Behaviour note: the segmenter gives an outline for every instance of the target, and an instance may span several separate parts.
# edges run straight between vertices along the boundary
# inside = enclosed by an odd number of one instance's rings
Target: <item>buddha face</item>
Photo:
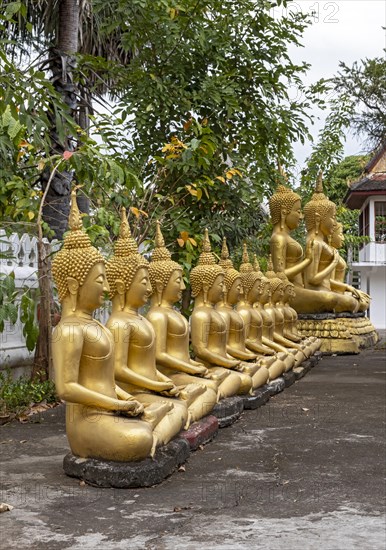
[[[182,270],[174,270],[171,275],[169,280],[166,286],[163,291],[163,297],[166,302],[173,304],[181,299],[182,295],[182,291],[186,288],[183,279],[182,274]]]
[[[283,298],[284,292],[284,285],[282,284],[280,284],[273,293],[272,296],[272,302],[275,303],[279,301]]]
[[[261,283],[260,279],[257,279],[251,288],[248,294],[248,300],[251,304],[255,303],[258,299],[260,294],[261,288]]]
[[[343,228],[341,224],[337,224],[336,228],[332,236],[332,238],[331,243],[334,248],[338,249],[342,248],[342,247],[344,243],[344,239]]]
[[[228,303],[232,305],[237,303],[239,300],[241,293],[242,289],[241,278],[237,277],[232,284],[227,294],[227,299]]]
[[[212,285],[208,290],[207,296],[207,300],[211,303],[214,304],[218,303],[221,299],[223,295],[223,287],[224,275],[222,274],[218,274],[220,275],[217,275],[215,280]]]
[[[109,286],[106,277],[104,264],[101,262],[94,265],[89,271],[83,284],[79,286],[77,300],[77,307],[82,310],[89,312],[91,312],[98,308],[103,304],[104,298],[104,294],[109,291]]]
[[[139,308],[146,304],[151,293],[152,289],[149,278],[148,273],[148,269],[144,267],[140,267],[136,273],[129,288],[126,292],[125,299],[126,305],[133,308]]]
[[[260,294],[259,299],[261,303],[265,303],[268,301],[270,294],[270,284],[268,280],[263,280],[261,283]]]
[[[320,229],[324,236],[330,236],[334,233],[336,226],[336,210],[335,208],[331,208],[330,210],[323,215],[320,219]]]
[[[299,225],[300,220],[304,217],[303,216],[301,210],[301,204],[300,200],[297,200],[293,205],[290,212],[287,214],[285,220],[286,224],[290,230],[292,230],[296,229]]]

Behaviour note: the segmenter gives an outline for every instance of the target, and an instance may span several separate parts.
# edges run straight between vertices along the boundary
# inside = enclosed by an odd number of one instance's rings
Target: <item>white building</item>
[[[360,209],[360,235],[368,237],[369,242],[361,246],[357,259],[352,264],[353,272],[360,272],[360,289],[371,295],[372,299],[369,314],[370,319],[376,329],[386,329],[386,143],[370,161],[365,168],[364,175],[361,180],[352,184],[345,198],[345,203],[349,209]]]

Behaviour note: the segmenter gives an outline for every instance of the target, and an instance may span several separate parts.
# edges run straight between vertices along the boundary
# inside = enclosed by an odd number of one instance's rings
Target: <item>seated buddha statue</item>
[[[189,384],[202,384],[206,389],[189,407],[192,420],[195,421],[210,413],[217,401],[218,390],[221,398],[221,387],[227,376],[226,372],[223,377],[212,373],[203,365],[190,358],[189,351],[189,326],[187,321],[184,317],[174,306],[181,298],[182,291],[185,287],[183,278],[182,267],[171,259],[171,255],[165,245],[159,222],[157,222],[155,242],[155,246],[149,267],[149,277],[153,291],[151,299],[151,306],[146,317],[152,325],[156,335],[155,346],[157,367],[159,371],[173,381],[177,387],[183,387]]]
[[[283,314],[284,320],[283,336],[288,340],[298,344],[307,357],[309,357],[315,353],[321,346],[321,340],[312,336],[305,338],[297,331],[297,322],[298,316],[296,310],[291,306],[291,302],[295,296],[296,292],[294,285],[290,282],[284,272],[285,271],[279,271],[275,275],[283,281],[283,291],[282,296],[276,306]]]
[[[227,381],[229,390],[227,396],[238,394],[244,394],[252,390],[252,378],[243,372],[243,368],[240,364],[240,360],[233,357],[227,352],[227,341],[226,324],[223,318],[215,308],[216,304],[221,300],[223,293],[224,270],[217,264],[212,252],[207,229],[204,236],[202,251],[198,261],[198,265],[193,268],[190,275],[190,281],[192,292],[192,296],[195,300],[194,307],[191,317],[191,337],[193,350],[196,358],[212,372],[222,372],[226,370],[229,374]]]
[[[322,175],[320,172],[317,179],[315,191],[310,201],[305,205],[304,210],[307,233],[307,244],[312,243],[312,260],[304,271],[304,283],[305,287],[309,292],[318,293],[326,298],[326,304],[330,302],[331,304],[329,311],[340,312],[356,312],[359,308],[359,302],[352,294],[348,293],[334,292],[330,281],[334,273],[339,262],[340,256],[337,250],[330,245],[329,242],[336,228],[336,205],[323,194]]]
[[[263,344],[274,351],[284,364],[284,370],[287,371],[293,368],[296,364],[296,360],[294,356],[294,350],[289,349],[285,346],[278,343],[276,340],[277,335],[275,331],[275,316],[271,311],[273,307],[271,296],[272,292],[272,288],[270,280],[260,271],[255,271],[258,275],[260,284],[259,289],[256,296],[256,300],[253,305],[254,309],[258,311],[262,319],[262,340]]]
[[[114,255],[106,264],[107,279],[110,287],[110,297],[112,301],[112,313],[106,325],[112,332],[115,343],[115,354],[114,358],[115,378],[118,385],[131,394],[141,403],[153,403],[166,402],[174,406],[157,426],[154,432],[159,444],[167,444],[183,427],[188,428],[190,420],[189,406],[206,390],[203,385],[189,385],[183,388],[177,387],[172,380],[156,369],[156,349],[154,329],[150,322],[138,312],[145,305],[151,293],[151,288],[148,272],[148,262],[138,251],[137,243],[131,236],[125,210],[123,208],[119,237],[115,244]]]
[[[92,246],[89,238],[83,229],[81,217],[77,206],[75,190],[73,191],[69,221],[69,231],[64,240],[63,247],[55,256],[52,263],[52,271],[62,308],[61,320],[54,330],[52,337],[52,349],[56,388],[59,397],[66,401],[66,431],[72,453],[80,457],[117,461],[136,461],[146,458],[154,452],[155,444],[153,429],[170,409],[166,404],[147,407],[147,414],[142,404],[116,385],[114,378],[114,341],[111,332],[92,317],[93,311],[103,305],[104,293],[109,290],[105,272],[105,262],[100,253]]]
[[[296,293],[292,304],[297,313],[333,312],[339,299],[333,293],[317,289],[304,284],[304,272],[314,260],[314,245],[313,240],[309,239],[305,255],[301,245],[291,236],[291,232],[297,228],[302,218],[301,205],[301,200],[299,195],[284,185],[279,185],[276,191],[269,200],[269,206],[273,230],[270,241],[270,249],[274,270],[278,272],[282,267],[288,279],[295,285]]]
[[[282,299],[284,291],[284,285],[282,279],[279,278],[273,270],[272,258],[269,255],[267,270],[264,276],[268,279],[270,286],[269,298],[264,307],[265,312],[269,313],[274,323],[274,330],[273,334],[274,342],[288,350],[295,358],[295,367],[299,366],[307,357],[302,346],[290,340],[284,336],[285,320],[282,309],[278,305]]]
[[[277,353],[263,342],[263,320],[261,314],[254,306],[260,291],[260,274],[255,272],[252,265],[249,261],[249,257],[246,244],[244,244],[243,250],[242,263],[239,270],[242,286],[242,292],[236,307],[237,312],[244,321],[245,333],[245,347],[257,355],[258,364],[265,366],[268,370],[270,381],[281,375],[285,370],[286,366],[284,360],[287,356],[287,353]],[[291,356],[291,366],[293,361]]]
[[[242,286],[240,273],[234,269],[233,264],[229,256],[228,247],[224,236],[220,262],[219,265],[223,268],[224,272],[223,297],[215,306],[216,311],[218,311],[225,321],[227,334],[227,344],[226,349],[228,354],[235,358],[240,360],[245,372],[252,378],[252,388],[255,389],[265,384],[269,378],[269,372],[266,367],[257,361],[257,354],[247,349],[245,344],[246,336],[244,319],[234,307],[239,301],[240,296],[242,292]]]
[[[369,308],[371,297],[366,293],[360,290],[356,289],[352,286],[345,283],[345,277],[347,269],[347,264],[343,257],[339,254],[338,261],[330,279],[330,285],[332,290],[339,293],[350,293],[359,303],[358,311],[365,311]],[[343,226],[341,223],[337,222],[334,230],[331,236],[330,245],[338,251],[342,248],[344,241]]]

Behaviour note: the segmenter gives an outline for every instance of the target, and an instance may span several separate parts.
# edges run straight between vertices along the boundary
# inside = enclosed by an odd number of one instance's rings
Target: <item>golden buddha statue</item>
[[[322,177],[321,171],[318,176],[314,194],[311,199],[304,207],[305,220],[307,231],[307,242],[309,246],[312,242],[312,260],[306,268],[304,272],[304,281],[305,289],[314,292],[313,296],[316,296],[315,291],[325,298],[325,305],[329,304],[327,311],[342,312],[356,312],[359,308],[359,301],[351,294],[347,293],[333,292],[330,280],[332,277],[339,262],[340,255],[337,250],[330,245],[329,242],[336,228],[336,205],[323,194]]]
[[[192,295],[195,300],[194,307],[191,318],[191,335],[193,351],[197,359],[201,362],[212,372],[220,373],[224,370],[230,374],[225,381],[227,385],[227,392],[222,391],[226,397],[240,393],[244,394],[252,390],[252,380],[250,376],[241,372],[236,372],[240,364],[240,360],[233,358],[227,353],[226,330],[226,325],[222,316],[216,311],[215,306],[222,298],[223,292],[224,271],[217,263],[212,252],[207,229],[204,236],[202,251],[199,258],[197,266],[192,269],[190,276]]]
[[[289,370],[294,366],[295,362],[293,355],[286,349],[277,345],[274,340],[274,324],[271,314],[265,311],[264,306],[270,293],[270,286],[269,282],[260,270],[257,262],[255,270],[249,260],[249,256],[246,244],[243,247],[242,263],[240,266],[240,272],[242,280],[244,293],[237,307],[238,311],[243,317],[247,327],[247,336],[246,345],[252,349],[254,349],[265,356],[271,380],[279,376],[284,372]]]
[[[212,373],[203,365],[190,358],[189,353],[189,327],[188,323],[182,314],[174,308],[174,304],[181,299],[182,292],[185,288],[183,278],[182,267],[171,259],[171,255],[165,245],[159,222],[157,221],[155,243],[155,247],[149,267],[149,276],[153,292],[151,299],[151,306],[146,318],[151,322],[156,335],[156,360],[158,370],[174,382],[177,387],[183,387],[189,384],[202,384],[206,389],[190,406],[191,419],[195,421],[210,413],[217,401],[218,386],[222,384],[227,374],[221,377]]]
[[[183,427],[188,428],[190,420],[188,406],[206,390],[204,386],[190,385],[182,389],[177,387],[172,380],[160,372],[156,367],[156,355],[155,334],[151,323],[139,313],[139,309],[145,305],[151,293],[151,287],[148,274],[148,262],[138,251],[137,244],[131,235],[125,209],[122,209],[120,235],[115,245],[114,255],[106,264],[106,273],[110,288],[110,297],[112,301],[112,313],[107,324],[113,335],[116,347],[114,360],[115,368],[115,378],[118,384],[142,403],[168,403],[174,406],[155,428],[154,433],[159,445],[168,443]]]
[[[280,271],[275,274],[283,283],[283,293],[281,298],[277,304],[277,308],[282,312],[284,320],[283,336],[288,340],[297,343],[308,358],[315,353],[320,347],[321,343],[320,339],[312,336],[305,338],[297,331],[297,322],[298,316],[296,310],[291,307],[291,302],[294,298],[296,294],[295,286],[290,282],[284,272],[285,271]]]
[[[249,257],[246,243],[243,247],[242,263],[240,266],[240,274],[242,285],[242,292],[236,307],[237,311],[244,321],[245,331],[245,346],[257,354],[258,363],[268,369],[270,381],[281,375],[285,370],[285,365],[283,361],[287,354],[278,354],[272,349],[263,343],[263,320],[261,314],[254,306],[260,291],[262,273],[255,272],[252,265],[249,261]]]
[[[295,367],[299,366],[307,357],[300,345],[288,339],[284,335],[284,316],[282,311],[278,306],[283,296],[284,290],[284,286],[283,282],[276,274],[273,270],[272,258],[269,255],[267,270],[264,276],[268,279],[270,286],[269,298],[264,307],[265,312],[271,316],[274,325],[273,338],[275,344],[283,348],[283,352],[286,348],[295,357]]]
[[[346,292],[352,295],[359,303],[358,311],[366,311],[369,307],[371,298],[368,294],[345,283],[345,277],[347,269],[347,264],[343,257],[339,254],[338,261],[330,279],[330,286],[333,291],[344,294]],[[342,248],[344,241],[343,226],[341,223],[337,222],[329,243],[334,249],[338,250]]]
[[[69,232],[65,237],[63,247],[55,256],[52,263],[52,271],[62,308],[62,317],[52,334],[52,348],[56,387],[59,398],[66,400],[66,431],[72,453],[80,457],[119,461],[138,461],[150,455],[155,449],[153,429],[169,408],[165,405],[149,406],[146,414],[142,404],[116,385],[114,378],[114,364],[113,360],[114,342],[110,331],[92,317],[93,311],[103,303],[104,295],[109,289],[105,273],[105,265],[103,257],[92,245],[82,226],[82,220],[77,206],[75,190],[73,191],[69,221]],[[129,417],[142,415],[141,419]]]
[[[246,335],[244,319],[234,307],[239,301],[242,290],[242,285],[240,273],[234,269],[233,264],[229,256],[229,251],[224,237],[219,265],[224,271],[223,298],[216,304],[215,308],[223,318],[226,324],[227,338],[227,344],[226,349],[228,354],[235,358],[240,360],[245,372],[252,378],[252,388],[255,389],[265,384],[269,378],[269,372],[266,367],[256,360],[258,355],[248,350],[245,344]]]
[[[305,271],[314,260],[314,243],[312,239],[308,240],[305,256],[301,245],[291,237],[291,232],[297,228],[302,218],[301,205],[301,200],[298,194],[283,185],[279,185],[276,191],[269,200],[269,205],[273,230],[270,241],[270,248],[273,264],[273,268],[276,272],[283,267],[287,277],[294,284],[296,291],[292,305],[298,313],[333,312],[338,300],[334,293],[316,292],[316,288],[305,287],[303,278]]]

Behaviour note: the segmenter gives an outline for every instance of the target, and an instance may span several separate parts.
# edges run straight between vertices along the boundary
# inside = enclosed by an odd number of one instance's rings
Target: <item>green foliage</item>
[[[352,117],[349,124],[356,134],[364,136],[370,148],[374,149],[385,143],[386,139],[386,60],[384,56],[372,59],[366,59],[354,63],[350,68],[343,62],[340,63],[340,70],[337,75],[332,81],[339,96],[348,96],[355,107]]]
[[[33,381],[26,377],[22,377],[14,381],[10,370],[0,371],[0,415],[13,414],[19,415],[28,410],[32,405],[44,401],[48,403],[56,403],[58,400],[54,383],[50,380],[46,380],[42,382],[37,380]]]
[[[0,332],[4,332],[5,321],[8,321],[13,324],[17,323],[18,315],[18,309],[15,304],[15,300],[19,292],[15,290],[14,272],[9,275],[5,275],[4,273],[0,273]]]

